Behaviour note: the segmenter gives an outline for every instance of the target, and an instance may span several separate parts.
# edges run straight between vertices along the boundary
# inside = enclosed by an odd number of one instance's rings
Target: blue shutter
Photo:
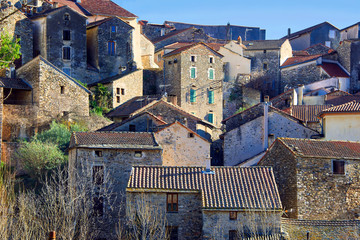
[[[212,90],[211,89],[208,93],[208,102],[209,104],[213,104],[214,102],[214,91]]]
[[[191,69],[191,77],[192,79],[196,78],[196,70],[193,66]]]
[[[209,79],[213,80],[214,78],[214,69],[210,68],[209,71]]]
[[[215,122],[214,121],[213,113],[209,113],[208,116],[208,121],[211,123]]]
[[[196,90],[192,89],[190,89],[190,102],[192,103],[196,102]]]

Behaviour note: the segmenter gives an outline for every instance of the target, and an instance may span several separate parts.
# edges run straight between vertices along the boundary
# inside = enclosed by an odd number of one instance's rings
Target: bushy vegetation
[[[0,69],[5,68],[7,67],[17,59],[19,59],[21,55],[20,51],[20,47],[19,43],[20,39],[13,40],[13,39],[10,35],[10,34],[3,30],[0,36]]]
[[[106,113],[110,111],[112,104],[112,98],[111,94],[108,90],[104,85],[99,83],[95,88],[94,95],[93,95],[91,100],[90,101],[90,106],[91,112],[101,116]]]

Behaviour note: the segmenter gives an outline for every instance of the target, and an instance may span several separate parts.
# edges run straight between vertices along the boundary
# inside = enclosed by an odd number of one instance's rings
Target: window
[[[93,172],[92,170],[93,178],[93,183],[97,185],[100,185],[104,183],[104,166],[93,166],[92,168]]]
[[[190,101],[191,103],[195,103],[196,101],[196,90],[194,89],[190,89]]]
[[[167,196],[167,212],[178,212],[178,194],[176,193],[168,193]]]
[[[329,38],[333,39],[334,37],[335,39],[335,30],[329,30]]]
[[[193,62],[196,62],[196,56],[192,55],[190,59],[192,63]]]
[[[134,156],[136,158],[141,158],[142,156],[142,151],[135,151]]]
[[[121,95],[125,95],[125,89],[123,88],[121,88]]]
[[[69,21],[70,19],[70,15],[67,13],[64,14],[64,19],[65,21]]]
[[[194,138],[194,133],[189,132],[191,133],[188,134],[188,138]]]
[[[97,151],[96,149],[95,154],[97,157],[102,157],[102,151],[98,150]]]
[[[64,86],[60,86],[60,94],[64,94],[65,90],[65,87]]]
[[[209,63],[214,63],[214,58],[213,57],[209,57]]]
[[[208,122],[213,123],[214,123],[214,117],[213,113],[209,113],[208,116]]]
[[[63,47],[63,59],[66,60],[70,60],[70,47]]]
[[[116,88],[116,93],[119,94],[120,94],[120,88]]]
[[[130,124],[129,127],[129,131],[131,132],[135,132],[136,130],[136,126],[132,124]]]
[[[120,96],[116,96],[116,102],[119,103],[120,103]]]
[[[229,233],[229,240],[238,240],[239,238],[237,230],[230,230]]]
[[[266,54],[267,50],[263,50],[263,53]]]
[[[63,30],[63,39],[64,41],[68,41],[71,40],[70,30]]]
[[[339,174],[344,175],[345,173],[345,161],[339,160],[333,160],[332,165],[333,170],[333,174]]]
[[[109,41],[108,44],[108,55],[113,56],[115,56],[115,42],[113,41]]]
[[[325,41],[325,46],[329,47],[330,49],[331,47],[331,41]]]
[[[268,69],[268,65],[269,64],[265,63],[263,65],[263,70],[267,70]]]
[[[71,68],[63,68],[63,72],[68,75],[71,76]]]
[[[176,226],[167,226],[166,229],[168,238],[166,239],[173,240],[178,240],[178,227]]]
[[[208,93],[208,103],[210,104],[214,104],[214,91],[213,90],[209,90]]]
[[[195,67],[191,67],[190,70],[190,78],[195,79],[196,77],[196,68]]]
[[[93,207],[94,215],[99,217],[102,216],[103,216],[103,208],[104,208],[103,204],[104,200],[103,202],[103,197],[94,197],[93,200],[94,204]]]
[[[111,26],[111,33],[116,33],[116,26]]]
[[[210,68],[209,67],[208,74],[208,78],[211,80],[215,79],[214,78],[214,69]]]
[[[171,65],[172,63],[172,61],[168,61],[168,64]]]
[[[176,57],[174,60],[174,63],[177,63],[178,61]]]
[[[230,211],[229,214],[229,219],[232,220],[237,220],[237,212],[233,211]]]

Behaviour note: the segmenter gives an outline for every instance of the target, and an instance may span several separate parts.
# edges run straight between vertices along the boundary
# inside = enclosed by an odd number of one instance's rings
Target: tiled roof
[[[95,86],[100,83],[102,84],[106,84],[111,83],[115,81],[120,80],[125,76],[127,76],[131,74],[134,74],[136,72],[141,71],[143,70],[135,70],[137,71],[127,72],[123,74],[117,74],[113,76],[103,79],[101,79],[90,84],[88,84],[88,87],[92,87]]]
[[[45,11],[32,15],[34,16],[29,17],[29,19],[34,20],[40,18],[45,17],[49,15],[53,14],[60,10],[67,7],[63,6],[62,7],[49,9]]]
[[[310,55],[308,56],[297,56],[289,58],[280,66],[282,67],[286,67],[299,64],[302,63],[315,60],[321,56],[322,55]]]
[[[180,191],[197,191],[201,193],[202,199],[202,207],[206,209],[241,209],[278,210],[282,207],[277,187],[271,167],[211,167],[212,173],[204,173],[205,168],[201,167],[176,167],[154,166],[134,166],[128,184],[127,191],[133,191],[150,190],[155,191],[159,190]]]
[[[360,159],[360,142],[338,141],[331,141],[319,140],[307,139],[285,138],[279,138],[276,140],[281,142],[290,149],[293,153],[301,156],[310,157],[316,157],[337,158]]]
[[[349,74],[336,63],[323,62],[320,66],[330,77],[339,77],[348,78],[349,76]]]
[[[353,112],[360,113],[360,102],[354,100],[354,101],[349,102],[344,104],[332,107],[325,109],[321,112],[321,116],[322,115],[326,113],[346,113]]]
[[[338,96],[326,95],[325,105],[326,104],[330,104],[335,106],[344,104],[355,100],[356,101],[360,101],[360,95],[354,95]]]
[[[124,117],[129,116],[134,112],[142,108],[152,102],[161,99],[161,96],[137,96],[139,97],[135,97],[120,105],[108,113],[107,112],[106,117]]]
[[[305,122],[319,122],[319,120],[317,117],[317,115],[325,109],[332,107],[332,105],[294,105],[296,106],[291,106],[291,115]]]
[[[76,1],[72,0],[53,0],[53,1],[49,3],[52,4],[55,2],[57,2],[59,5],[59,7],[66,6],[67,6],[79,13],[87,16],[91,15],[91,14],[79,5]]]
[[[190,28],[187,28],[179,30],[172,31],[165,35],[152,40],[153,43],[157,43],[164,40],[168,38],[176,35],[191,29],[196,29],[192,27],[188,27]]]
[[[303,50],[297,51],[294,50],[292,53],[293,53],[293,56],[309,56],[309,53]]]
[[[164,49],[176,49],[187,46],[192,45],[195,43],[193,42],[175,42],[177,43],[170,44],[164,47]]]
[[[222,57],[224,55],[222,55],[215,50],[210,46],[209,45],[202,42],[196,42],[198,43],[194,43],[191,45],[184,46],[174,50],[162,56],[165,57],[166,57],[174,55],[182,52],[186,50],[190,49],[195,46],[202,45],[209,49],[209,50]]]
[[[112,1],[110,0],[83,0],[78,4],[85,9],[93,15],[98,15],[115,16],[127,18],[137,18],[137,16],[121,7]]]
[[[252,41],[243,41],[243,43],[246,47],[247,49],[245,50],[264,50],[279,49],[285,41],[286,40],[256,40]]]
[[[7,88],[17,89],[24,90],[30,90],[32,89],[31,85],[30,85],[23,80],[18,78],[13,79],[11,78],[6,78],[0,77],[0,87]]]
[[[318,24],[308,28],[295,32],[291,34],[290,35],[290,36],[287,35],[282,38],[283,39],[290,39],[295,38],[300,35],[310,32],[317,28],[321,27],[323,25],[329,25],[333,27],[338,30],[338,28],[337,28],[331,24],[327,22],[323,22],[323,23]]]
[[[322,54],[321,55],[332,53],[336,51],[335,50],[324,45],[320,43],[313,45],[303,50],[304,51],[308,53],[310,55]]]
[[[99,26],[104,23],[110,20],[114,19],[118,19],[118,21],[123,22],[125,26],[126,26],[130,29],[133,29],[133,27],[119,18],[117,17],[110,17],[108,18],[107,18],[97,21],[89,23],[87,26],[88,29],[98,26]]]
[[[74,132],[71,137],[70,148],[76,147],[99,148],[146,148],[144,149],[160,148],[154,137],[152,133],[144,132]]]

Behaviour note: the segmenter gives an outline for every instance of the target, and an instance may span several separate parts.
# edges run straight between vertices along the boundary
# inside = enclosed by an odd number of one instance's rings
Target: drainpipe
[[[263,107],[264,105],[264,109],[263,126],[263,134],[264,132],[263,141],[263,150],[265,151],[268,147],[268,108],[269,104],[268,102],[264,102]]]

